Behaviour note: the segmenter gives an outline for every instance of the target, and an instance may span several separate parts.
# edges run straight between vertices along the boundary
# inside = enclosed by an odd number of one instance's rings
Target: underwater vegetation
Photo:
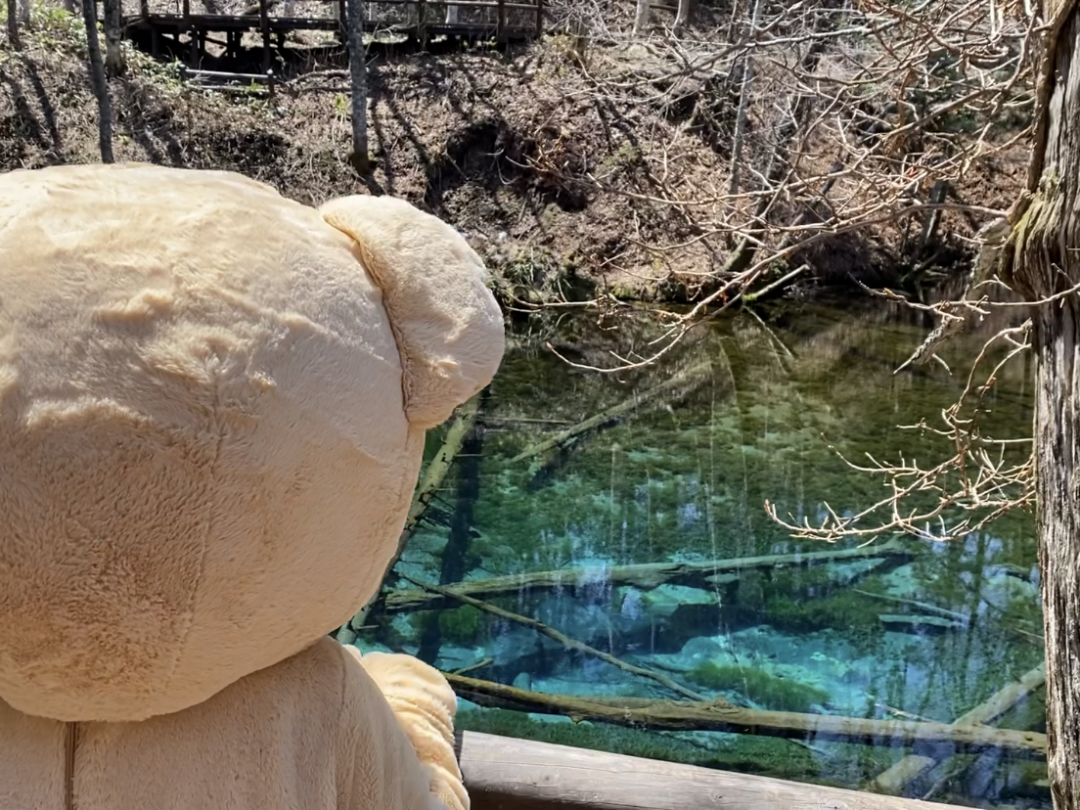
[[[443,638],[448,642],[464,644],[473,641],[482,629],[483,613],[475,607],[466,605],[455,609],[445,610],[438,612],[437,617],[438,625]]]
[[[877,613],[870,608],[865,597],[849,591],[843,591],[819,598],[801,601],[779,594],[771,595],[763,605],[762,612],[768,623],[780,629],[795,632],[811,632],[835,628],[849,634],[879,630],[881,626]]]
[[[690,680],[715,691],[731,691],[736,692],[763,708],[781,711],[800,712],[810,712],[815,704],[825,704],[830,694],[822,688],[797,682],[791,679],[767,672],[754,666],[721,664],[710,661],[693,668],[687,675]]]

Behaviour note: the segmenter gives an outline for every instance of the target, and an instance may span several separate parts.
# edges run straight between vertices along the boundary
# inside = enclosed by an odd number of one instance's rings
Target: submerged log
[[[906,598],[891,596],[884,594],[875,593],[855,588],[853,592],[870,598],[910,607],[921,613],[926,613],[935,615],[965,626],[970,624],[970,615],[925,602]]]
[[[813,565],[881,557],[913,557],[915,553],[911,547],[895,540],[885,543],[856,548],[704,561],[665,562],[590,568],[581,567],[543,571],[457,583],[446,587],[456,595],[489,598],[517,594],[523,590],[538,591],[560,589],[576,589],[600,582],[616,585],[632,585],[647,589],[666,583],[689,585],[707,584],[716,576],[727,576],[749,570]],[[452,600],[443,595],[422,590],[403,590],[390,591],[384,598],[387,612],[438,608]]]
[[[887,629],[900,632],[937,633],[964,630],[968,626],[941,616],[929,615],[894,614],[879,614],[879,620]]]
[[[404,527],[399,537],[396,550],[385,570],[381,581],[385,583],[386,578],[397,564],[408,543],[453,465],[464,443],[476,424],[481,394],[477,394],[461,406],[446,432],[443,443],[427,466],[412,499]],[[351,643],[355,638],[355,632],[366,623],[367,616],[380,597],[381,590],[345,625],[338,631],[338,639],[344,643]]]
[[[878,720],[830,715],[758,710],[712,702],[670,701],[641,698],[598,698],[534,692],[496,683],[445,673],[456,694],[481,706],[566,716],[577,722],[586,720],[631,727],[673,731],[713,731],[795,739],[902,746],[937,743],[952,744],[958,752],[998,748],[1032,757],[1045,756],[1046,736],[1040,733],[997,729],[981,725],[966,725],[898,720]]]
[[[711,808],[735,808],[745,810],[809,809],[836,810],[963,810],[955,806],[871,794],[610,753],[467,731],[457,733],[455,748],[473,810],[707,810]]]
[[[409,512],[390,568],[397,562],[428,508],[453,465],[466,439],[473,430],[478,416],[481,394],[477,394],[459,408],[456,417],[447,430],[442,445],[426,468],[411,503]]]
[[[1045,685],[1045,665],[1041,664],[1024,675],[1017,681],[1008,684],[984,702],[956,720],[952,726],[982,726],[993,722],[1006,713],[1032,692]],[[938,760],[930,756],[912,755],[902,759],[876,777],[869,785],[872,789],[888,793],[901,793],[906,786],[928,770],[938,764]]]
[[[663,382],[622,402],[584,420],[528,448],[510,459],[509,463],[513,464],[553,450],[578,436],[598,428],[648,404],[662,395],[686,383],[699,383],[706,378],[712,367],[711,361],[703,361],[678,372]]]
[[[468,571],[467,557],[472,535],[474,508],[480,492],[480,460],[483,450],[484,431],[480,429],[475,417],[479,409],[478,400],[486,399],[486,389],[465,405],[472,405],[467,418],[464,414],[453,427],[457,427],[467,420],[470,427],[464,439],[454,453],[454,457],[460,457],[453,511],[449,523],[449,534],[440,556],[439,583],[451,583],[462,579]],[[434,664],[442,646],[442,632],[438,620],[426,622],[423,628],[416,657],[427,663]]]
[[[674,692],[696,701],[706,700],[703,696],[679,683],[672,678],[657,671],[631,664],[609,653],[604,652],[571,637],[535,619],[518,614],[466,595],[456,594],[448,588],[422,582],[406,575],[405,579],[433,592],[449,596],[465,604],[532,629],[569,649],[597,658],[630,674],[654,680]]]

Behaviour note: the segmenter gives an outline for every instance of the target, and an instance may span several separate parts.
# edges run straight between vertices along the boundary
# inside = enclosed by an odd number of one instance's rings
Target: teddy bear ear
[[[500,308],[486,285],[486,271],[480,258],[454,227],[400,199],[357,195],[333,199],[318,209],[326,222],[353,239],[355,254],[382,293],[401,358],[406,414],[411,424],[427,429],[445,421],[456,408],[489,383],[497,370],[505,349],[504,326]]]

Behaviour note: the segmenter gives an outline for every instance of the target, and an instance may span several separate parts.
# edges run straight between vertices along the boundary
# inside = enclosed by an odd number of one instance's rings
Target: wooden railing
[[[150,13],[148,0],[140,0],[140,16],[125,18],[125,29],[148,32],[151,51],[158,56],[163,35],[177,42],[183,33],[189,37],[191,45],[185,46],[192,77],[205,82],[217,81],[258,83],[272,94],[277,80],[272,74],[272,36],[278,36],[280,45],[288,32],[302,29],[339,31],[342,43],[346,40],[348,18],[346,0],[303,0],[331,7],[334,13],[321,16],[272,16],[266,0],[260,0],[256,14],[233,15],[202,13],[193,9],[192,0],[176,0],[176,13]],[[404,19],[399,15],[365,14],[361,22],[363,31],[374,33],[385,31],[407,34],[424,48],[432,36],[481,38],[492,37],[499,42],[540,36],[543,31],[545,0],[526,2],[519,0],[362,0],[365,10],[382,7],[405,9]],[[260,32],[263,57],[262,74],[231,74],[201,70],[208,41],[224,45],[227,53],[239,54],[243,33]],[[479,20],[446,19],[442,22],[431,21],[429,11],[433,8],[491,11]],[[222,32],[227,35],[224,43],[208,35]]]
[[[465,731],[457,733],[457,755],[473,810],[811,810],[964,810],[956,806],[833,788],[602,752]]]
[[[396,7],[416,7],[415,21],[392,21],[387,25],[374,14],[365,14],[363,24],[366,31],[383,27],[416,27],[422,40],[428,27],[443,32],[462,30],[490,29],[498,40],[511,31],[528,31],[537,38],[542,34],[545,9],[545,0],[530,2],[513,0],[362,0],[365,8]],[[202,13],[192,10],[192,0],[179,0],[177,13],[151,14],[147,0],[140,0],[139,13],[142,19],[164,21],[169,20],[202,27],[211,26],[215,23],[232,26],[241,20],[250,28],[258,27],[267,35],[271,28],[279,30],[293,24],[298,28],[307,27],[302,23],[323,22],[342,27],[347,19],[346,0],[305,0],[335,7],[336,14],[317,17],[295,17],[270,14],[266,0],[260,0],[258,17]],[[430,7],[455,7],[463,10],[490,9],[495,22],[432,22],[428,19]],[[531,19],[527,25],[509,23],[509,12],[526,12]]]

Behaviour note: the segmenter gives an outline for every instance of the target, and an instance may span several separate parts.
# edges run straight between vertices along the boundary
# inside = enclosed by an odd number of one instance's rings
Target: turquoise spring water
[[[693,694],[751,708],[885,720],[916,719],[950,723],[1041,663],[1043,653],[1033,517],[1016,511],[958,542],[943,543],[892,534],[903,553],[787,566],[761,563],[736,571],[701,565],[677,573],[639,567],[648,563],[698,562],[855,549],[857,542],[796,541],[764,512],[766,499],[784,516],[820,520],[826,502],[839,514],[860,510],[884,496],[884,482],[851,469],[839,458],[936,461],[950,454],[947,442],[897,425],[934,420],[957,396],[984,335],[968,334],[942,352],[955,374],[936,364],[893,374],[927,329],[893,312],[836,307],[804,307],[728,315],[694,332],[658,366],[617,376],[574,369],[545,348],[549,344],[576,363],[610,366],[612,354],[644,353],[660,333],[650,317],[618,323],[575,313],[516,322],[504,366],[480,404],[477,424],[395,571],[431,583],[519,577],[487,600],[627,662],[660,673]],[[406,651],[468,676],[545,694],[659,701],[687,698],[666,685],[566,647],[522,624],[469,607],[387,600],[357,641],[362,647]],[[572,722],[562,715],[494,708],[462,698],[458,727],[862,790],[912,749],[880,737],[870,743],[827,740],[812,731],[792,738]],[[937,763],[900,789],[903,795],[973,806],[1050,807],[1044,762],[1000,747],[959,754],[949,741],[934,741],[915,750]],[[984,430],[998,437],[1025,437],[1030,426],[1030,357],[1003,369],[980,417]],[[1043,690],[1037,690],[994,723],[999,728],[1044,731]],[[615,408],[612,417],[551,449],[535,451],[562,430]],[[445,428],[428,437],[431,457],[444,439]],[[392,575],[388,592],[416,587]],[[530,574],[563,571],[555,581]]]

